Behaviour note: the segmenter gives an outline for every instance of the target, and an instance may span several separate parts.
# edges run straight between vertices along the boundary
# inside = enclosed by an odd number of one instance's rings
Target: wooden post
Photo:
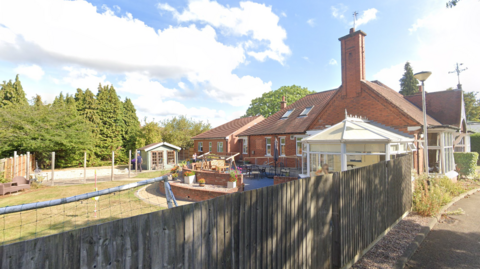
[[[131,164],[131,150],[129,150],[129,155],[128,170],[128,176],[130,179]]]
[[[135,160],[135,172],[137,175],[137,169],[138,165],[137,162],[138,158],[137,160],[137,155],[138,149],[136,149],[135,152],[134,156]]]
[[[114,179],[114,151],[112,151],[112,161],[111,176],[111,181],[115,180]]]
[[[86,170],[87,164],[86,166],[87,158],[87,153],[85,150],[84,155],[84,181],[86,184],[86,172],[87,174]]]
[[[55,159],[55,152],[52,152],[52,156],[51,169],[51,175],[52,173],[51,180],[52,181],[51,185],[54,186],[54,175]]]
[[[13,169],[12,180],[13,178],[14,177],[15,177],[17,173],[17,153],[18,152],[14,151],[13,164]]]
[[[27,159],[26,162],[26,179],[29,180],[30,178],[30,152],[27,152],[26,159]]]

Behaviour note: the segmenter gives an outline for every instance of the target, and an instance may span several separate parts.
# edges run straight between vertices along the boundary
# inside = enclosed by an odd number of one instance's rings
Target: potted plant
[[[195,172],[193,171],[185,171],[184,174],[184,183],[189,184],[193,184],[195,180]]]
[[[203,179],[199,179],[198,182],[200,187],[205,187],[205,179],[201,178]]]
[[[171,175],[173,180],[176,180],[178,178],[178,174],[176,173],[172,173]]]
[[[232,170],[234,171],[230,171],[230,178],[228,182],[227,183],[227,187],[230,188],[235,188],[236,186],[237,179],[238,173],[238,171],[236,170]]]

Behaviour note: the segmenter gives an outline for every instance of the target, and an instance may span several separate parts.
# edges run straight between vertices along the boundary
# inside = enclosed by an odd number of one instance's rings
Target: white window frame
[[[265,137],[266,145],[266,149],[265,156],[273,156],[271,155],[272,149],[271,147],[272,141],[271,137]],[[267,142],[268,139],[270,139],[270,143]],[[270,149],[270,153],[268,153],[268,149]]]
[[[301,139],[305,138],[303,136],[301,137],[295,136],[296,145],[295,143],[296,155],[298,156],[302,156],[302,154],[298,152],[298,143],[300,143],[300,146],[303,147],[301,140]],[[303,148],[302,149],[303,151]]]
[[[217,153],[223,153],[223,142],[217,142]],[[221,147],[222,150],[220,152],[220,145]]]
[[[284,119],[288,118],[293,112],[295,109],[295,108],[291,109],[290,109],[285,112],[281,118]]]
[[[248,140],[249,139],[245,138],[243,140],[242,150],[243,154],[248,154]]]
[[[213,151],[212,150],[212,142],[209,142],[209,152]]]
[[[198,142],[198,150],[199,152],[203,152],[203,142]]]
[[[314,106],[308,106],[310,107],[305,107],[305,109],[300,113],[299,117],[307,116],[309,112],[313,109]],[[304,112],[309,108],[311,109],[307,112]]]
[[[279,142],[280,149],[279,147],[280,154],[278,155],[282,156],[286,156],[284,151],[283,153],[282,150],[282,145],[285,146],[284,148],[286,149],[286,137],[284,136],[280,136],[279,138],[280,142],[279,140],[280,144]],[[283,145],[282,143],[282,138],[284,141]]]

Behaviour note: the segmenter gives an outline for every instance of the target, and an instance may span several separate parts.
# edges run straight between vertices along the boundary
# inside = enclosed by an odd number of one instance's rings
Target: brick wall
[[[228,144],[226,139],[209,139],[207,140],[194,140],[194,151],[197,155],[198,156],[205,154],[205,153],[209,152],[209,147],[209,142],[212,142],[212,149],[210,152],[213,153],[218,153],[220,152],[217,152],[217,142],[223,142],[223,152],[222,152],[219,154],[224,154],[227,152],[228,148]],[[203,143],[203,151],[199,151],[198,148],[198,143],[201,142]]]
[[[265,135],[249,136],[249,157],[262,157],[257,159],[257,165],[263,165],[266,161],[271,163],[273,166],[273,158],[274,138],[277,137],[280,148],[280,137],[285,137],[285,156],[296,156],[296,140],[291,140],[289,136],[295,134],[285,134],[283,135]],[[279,161],[284,162],[285,166],[290,167],[295,167],[296,163],[295,159],[291,158],[285,158],[279,157]],[[272,156],[266,156],[266,138],[270,136],[272,145],[271,150]],[[245,158],[255,165],[255,158]],[[301,168],[301,157],[299,157],[298,167]],[[254,155],[252,152],[255,151]]]
[[[274,176],[274,185],[285,183],[291,181],[298,180],[298,178],[296,177],[288,177]]]
[[[176,184],[175,182],[170,182],[171,189],[176,199],[179,199],[191,201],[195,201],[195,202],[207,200],[224,195],[241,191],[239,187],[227,189],[226,191],[217,191],[210,189],[198,187],[183,185]],[[163,194],[165,194],[164,182],[159,182],[159,191]]]
[[[230,174],[228,173],[221,173],[208,171],[198,170],[194,170],[196,175],[196,180],[203,178],[204,179],[206,184],[210,184],[223,186],[227,186],[227,182],[228,182],[230,178]],[[243,175],[239,175],[239,178],[237,178],[237,186],[241,186],[243,183]],[[191,169],[185,168],[184,167],[183,171],[191,171]]]

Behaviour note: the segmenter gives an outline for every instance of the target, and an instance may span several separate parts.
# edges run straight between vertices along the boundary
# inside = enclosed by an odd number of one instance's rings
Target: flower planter
[[[195,181],[195,175],[191,175],[193,176],[184,176],[184,183],[189,184],[193,184]]]
[[[205,183],[200,183],[199,186],[201,187],[205,187]]]
[[[231,181],[227,182],[227,187],[230,188],[235,188],[236,186],[236,182],[229,182]]]

